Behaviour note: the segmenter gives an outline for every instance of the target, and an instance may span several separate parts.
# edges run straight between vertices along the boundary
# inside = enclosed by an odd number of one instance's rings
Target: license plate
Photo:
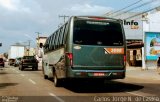
[[[105,76],[105,73],[95,73],[92,75],[97,76]]]

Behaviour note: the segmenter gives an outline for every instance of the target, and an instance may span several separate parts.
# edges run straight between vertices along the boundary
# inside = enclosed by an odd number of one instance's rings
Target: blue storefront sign
[[[160,56],[160,32],[146,32],[145,35],[145,43],[146,47],[145,45],[146,49],[146,60],[157,60],[157,57]]]

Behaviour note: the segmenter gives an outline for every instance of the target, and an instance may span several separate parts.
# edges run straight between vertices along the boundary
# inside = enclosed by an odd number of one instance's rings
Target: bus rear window
[[[86,20],[75,20],[74,23],[73,40],[73,41],[75,44],[88,45],[94,45],[111,46],[122,46],[123,44],[123,36],[121,24],[116,22],[106,21],[102,21]]]

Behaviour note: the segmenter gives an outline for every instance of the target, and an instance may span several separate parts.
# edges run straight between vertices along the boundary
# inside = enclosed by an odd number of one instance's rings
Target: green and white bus
[[[42,61],[42,67],[45,80],[47,78],[53,78],[55,86],[58,86],[62,84],[63,83],[61,83],[63,79],[71,79],[73,78],[77,80],[82,79],[117,79],[121,79],[125,78],[126,66],[126,42],[125,35],[123,27],[123,22],[121,21],[123,20],[110,18],[93,16],[73,16],[62,26],[47,38],[46,42],[43,47],[44,51],[44,55]]]

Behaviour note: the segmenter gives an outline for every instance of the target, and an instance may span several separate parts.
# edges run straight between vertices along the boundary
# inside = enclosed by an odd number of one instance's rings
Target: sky
[[[63,23],[63,18],[58,17],[64,15],[68,16],[85,15],[93,15],[100,16],[106,14],[107,12],[114,11],[118,10],[131,4],[139,0],[0,0],[0,43],[2,43],[2,45],[0,48],[0,53],[4,53],[9,51],[10,45],[14,45],[16,43],[21,43],[27,45],[29,40],[31,41],[31,46],[34,47],[36,46],[36,41],[37,33],[35,32],[39,32],[41,37],[42,36],[46,36],[46,37],[53,33],[58,27],[59,25]],[[157,4],[158,3],[153,3],[155,4],[151,4],[147,7],[151,7]],[[150,0],[144,0],[140,3],[143,3]]]

